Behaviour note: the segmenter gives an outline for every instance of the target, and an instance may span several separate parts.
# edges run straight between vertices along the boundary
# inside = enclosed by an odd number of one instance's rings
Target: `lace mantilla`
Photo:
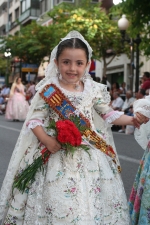
[[[62,41],[73,38],[77,38],[83,41],[86,45],[88,49],[89,55],[89,62],[92,56],[92,49],[88,43],[81,34],[77,31],[72,31],[68,33],[66,37],[62,38],[60,42],[53,50],[51,54],[50,61],[50,62],[47,67],[45,73],[45,78],[36,85],[36,90],[38,90],[42,87],[49,83],[50,79],[53,77],[57,77],[57,69],[56,65],[54,61],[56,59],[56,55],[58,47],[58,46]],[[89,75],[87,75],[87,78],[89,78]],[[89,68],[90,67],[86,68],[89,69]]]

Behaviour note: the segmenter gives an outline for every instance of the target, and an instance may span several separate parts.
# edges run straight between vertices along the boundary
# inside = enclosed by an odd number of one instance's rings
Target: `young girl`
[[[150,225],[150,120],[148,123],[141,125],[140,129],[136,129],[134,134],[136,139],[139,144],[145,151],[145,152],[140,163],[140,165],[137,172],[132,190],[130,195],[129,202],[129,211],[131,218],[132,225]],[[141,99],[136,101],[133,106],[134,106],[134,112],[139,112],[146,116],[146,117],[150,119],[150,95],[145,97],[145,99]]]
[[[121,178],[119,173],[120,168],[109,124],[124,125],[130,124],[139,127],[140,122],[146,122],[146,118],[137,113],[137,119],[124,115],[120,112],[114,111],[109,107],[110,97],[106,86],[93,81],[88,74],[92,53],[92,49],[82,35],[76,31],[72,31],[56,46],[52,52],[50,62],[48,66],[45,78],[36,86],[37,93],[32,101],[28,115],[17,143],[9,165],[7,173],[3,183],[0,198],[0,216],[3,220],[2,224],[25,225],[92,225],[129,225],[129,219],[127,202]],[[73,155],[66,152],[48,127],[49,123],[53,118],[56,121],[61,120],[63,111],[66,106],[65,116],[69,119],[70,107],[75,110],[76,114],[90,125],[90,129],[83,138],[83,142],[89,146],[88,153],[78,146]],[[51,154],[48,161],[44,166],[44,171],[37,170],[34,182],[21,193],[17,188],[13,189],[12,185],[16,176],[32,163],[43,148],[43,146],[47,148]],[[59,99],[64,103],[58,106]],[[54,88],[57,91],[53,95]]]

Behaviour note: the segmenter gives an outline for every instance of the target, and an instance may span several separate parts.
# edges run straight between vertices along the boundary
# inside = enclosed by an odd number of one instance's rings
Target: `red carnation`
[[[77,146],[81,145],[82,137],[81,139],[81,134],[80,132],[73,122],[69,120],[63,120],[65,121],[60,120],[56,122],[57,136],[58,141],[61,143],[71,144],[71,145],[76,147]]]

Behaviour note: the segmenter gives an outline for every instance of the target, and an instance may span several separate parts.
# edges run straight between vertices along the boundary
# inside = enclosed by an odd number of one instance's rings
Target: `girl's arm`
[[[112,122],[112,124],[117,125],[134,125],[133,121],[134,117],[129,116],[125,115],[121,115],[120,117]]]
[[[141,124],[146,123],[147,123],[149,119],[143,115],[139,113],[136,113],[136,117],[129,116],[125,115],[122,115],[117,119],[112,122],[112,124],[117,125],[132,125],[136,127],[137,128],[139,128]]]
[[[61,145],[60,144],[56,139],[57,138],[52,137],[48,135],[47,135],[42,126],[37,126],[33,129],[32,130],[32,131],[34,134],[42,144],[44,144],[47,149],[52,153],[55,153],[61,149]]]
[[[47,134],[43,128],[45,119],[49,117],[49,108],[45,103],[45,102],[42,98],[38,98],[38,100],[35,107],[34,108],[33,112],[30,118],[27,122],[26,124],[27,128],[27,132],[31,130],[40,142],[52,153],[54,153],[60,150],[61,146],[57,140],[55,139],[57,138],[52,137]],[[38,91],[35,96],[35,98],[39,95]]]

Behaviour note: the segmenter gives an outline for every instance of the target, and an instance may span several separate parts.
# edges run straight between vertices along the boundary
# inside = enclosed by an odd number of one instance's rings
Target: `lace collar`
[[[57,77],[53,77],[52,82],[52,83],[56,84],[63,93],[70,96],[83,96],[81,97],[85,96],[89,95],[89,94],[92,90],[91,86],[92,88],[91,81],[93,80],[87,79],[84,81],[83,80],[84,86],[84,90],[81,92],[75,92],[69,91],[61,87],[59,81]]]

